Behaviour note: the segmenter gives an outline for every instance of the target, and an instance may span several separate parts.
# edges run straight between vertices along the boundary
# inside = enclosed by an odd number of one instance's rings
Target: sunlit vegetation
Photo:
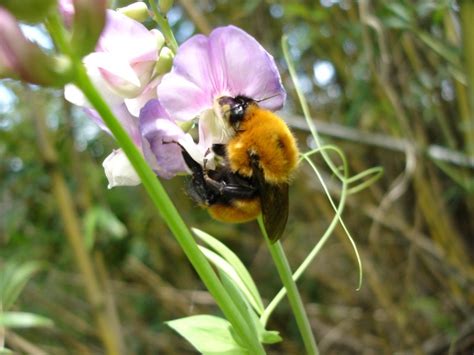
[[[343,230],[339,226],[298,283],[321,354],[446,354],[471,354],[474,348],[474,42],[473,5],[468,1],[330,1],[178,1],[167,15],[179,43],[195,33],[207,33],[216,26],[233,23],[251,33],[275,56],[289,97],[282,115],[292,128],[303,152],[316,146],[306,125],[280,45],[281,35],[286,34],[302,90],[323,143],[336,145],[346,154],[351,176],[378,165],[383,168],[384,176],[364,190],[348,196],[343,216],[361,256],[365,278],[358,292],[358,274],[354,251]],[[105,353],[93,319],[99,317],[113,326],[105,331],[115,341],[116,350],[127,354],[192,353],[192,347],[163,322],[190,315],[217,313],[217,308],[141,187],[120,187],[108,190],[101,163],[116,145],[112,138],[101,131],[80,110],[65,102],[61,91],[28,86],[9,80],[0,81],[0,285],[18,269],[17,282],[8,311],[29,313],[32,327],[3,329],[0,323],[0,341],[4,335],[8,347],[22,353],[52,354]],[[255,222],[241,225],[227,225],[212,220],[185,195],[183,177],[162,182],[188,224],[219,238],[241,258],[258,286],[264,301],[268,301],[282,286]],[[309,165],[303,163],[290,188],[290,217],[283,243],[292,267],[296,268],[323,235],[335,213]],[[269,320],[269,326],[284,335],[284,342],[266,347],[270,354],[300,354],[303,348],[287,302],[283,301]],[[85,280],[75,263],[82,257],[70,246],[74,235],[85,242],[84,252],[91,256],[92,279]],[[321,166],[326,185],[336,201],[340,196],[339,181],[324,164],[320,154],[312,157],[315,164]],[[86,292],[99,292],[100,302],[94,305],[87,301]]]

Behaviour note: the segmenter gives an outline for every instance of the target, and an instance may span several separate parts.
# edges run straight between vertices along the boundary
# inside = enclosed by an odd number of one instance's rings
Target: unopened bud
[[[155,71],[157,75],[161,75],[166,73],[170,71],[173,63],[173,52],[167,47],[163,47],[160,52],[159,58],[156,64]]]
[[[72,66],[68,58],[50,56],[43,52],[40,47],[28,40],[23,34],[15,18],[7,11],[0,7],[0,78],[7,77],[24,81],[29,83],[46,86],[53,86],[60,87],[72,80]]]
[[[118,8],[116,11],[125,15],[126,16],[139,22],[143,22],[149,18],[149,11],[147,5],[143,2],[136,2],[122,8]]]
[[[114,151],[104,160],[103,165],[106,176],[108,180],[108,189],[112,188],[116,186],[135,186],[141,183],[140,177],[137,174],[124,152],[120,149]]]
[[[105,24],[106,5],[107,1],[105,0],[74,0],[74,13],[72,37],[72,44],[77,55],[83,56],[93,51]]]
[[[154,35],[156,40],[157,47],[157,51],[160,51],[162,47],[163,47],[165,43],[165,39],[163,35],[160,31],[156,29],[152,29],[151,31]]]
[[[162,13],[160,14],[166,15],[173,5],[174,1],[172,0],[159,0],[158,7],[159,5],[159,11]]]
[[[20,1],[16,0],[0,0],[0,5],[6,9],[11,13],[19,20],[31,23],[37,23],[43,21],[48,15],[51,10],[54,9],[54,5],[56,4],[56,0],[24,0]]]

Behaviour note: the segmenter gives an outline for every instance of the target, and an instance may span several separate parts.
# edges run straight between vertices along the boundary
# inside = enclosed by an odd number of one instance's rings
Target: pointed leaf
[[[261,342],[264,344],[274,344],[282,341],[282,339],[278,331],[271,331],[265,330],[262,335],[262,337]]]
[[[6,312],[4,313],[0,313],[0,326],[8,328],[18,328],[41,327],[49,327],[53,326],[53,322],[49,319],[35,314],[30,313],[18,312]]]
[[[242,294],[241,290],[237,286],[231,278],[221,271],[220,274],[223,284],[232,299],[242,315],[250,326],[251,326],[254,333],[257,334],[259,342],[266,344],[272,344],[277,343],[282,341],[278,331],[274,331],[266,330],[257,315],[254,311],[250,306],[248,302]]]
[[[127,230],[125,226],[110,210],[100,207],[96,207],[89,210],[84,217],[84,233],[85,243],[88,248],[92,248],[96,239],[96,230],[99,229],[103,230],[107,235],[117,239],[122,239],[127,234]]]
[[[208,315],[197,315],[167,322],[166,324],[176,331],[193,345],[199,352],[206,354],[248,354],[248,352],[238,344],[232,336],[230,323],[226,320],[219,317]]]
[[[4,311],[8,310],[16,301],[29,279],[44,266],[42,263],[36,262],[27,262],[22,264],[12,263],[5,265],[0,273],[0,302]]]
[[[199,238],[203,241],[210,247],[224,258],[235,270],[253,298],[258,307],[256,311],[261,315],[264,309],[263,301],[262,300],[257,287],[254,282],[250,274],[242,262],[235,253],[226,246],[221,242],[212,236],[198,229],[194,228],[192,230],[198,238]]]
[[[224,272],[220,269],[219,275],[222,281],[223,285],[231,298],[234,304],[238,309],[240,313],[244,318],[246,322],[252,329],[252,334],[256,334],[258,333],[253,320],[254,318],[258,318],[253,309],[250,305],[248,301],[245,297],[242,292],[232,279]]]
[[[234,268],[227,261],[217,254],[210,250],[204,247],[199,246],[200,249],[209,261],[214,264],[217,268],[225,273],[235,282],[236,286],[240,289],[254,309],[255,309],[258,314],[262,314],[264,310],[260,306],[255,300],[253,296],[244,283]]]

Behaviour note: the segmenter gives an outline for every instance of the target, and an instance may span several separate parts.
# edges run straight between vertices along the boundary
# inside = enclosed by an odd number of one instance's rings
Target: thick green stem
[[[110,131],[115,138],[136,171],[156,208],[166,224],[170,229],[203,282],[230,323],[251,354],[264,354],[265,352],[256,335],[252,331],[228,294],[207,260],[200,251],[189,230],[161,184],[128,134],[119,122],[90,80],[79,58],[75,58],[68,42],[63,28],[58,20],[57,15],[52,15],[48,22],[48,28],[61,52],[70,54],[74,62],[75,76],[74,84],[80,89],[94,108],[99,114]]]
[[[115,117],[110,109],[92,84],[80,62],[76,67],[77,75],[75,84],[79,87],[92,105],[97,111],[127,156],[140,178],[144,186],[163,219],[174,235],[203,282],[226,317],[231,323],[235,330],[245,342],[252,354],[263,354],[264,351],[255,334],[252,334],[250,329],[227,293],[208,262],[199,249],[189,230],[161,184],[127,133]]]
[[[258,221],[261,231],[264,236],[268,246],[269,250],[278,272],[281,280],[287,292],[289,301],[299,329],[307,354],[319,354],[318,350],[305,309],[296,285],[292,277],[292,273],[287,259],[281,244],[278,240],[275,244],[272,244],[268,237],[264,226],[262,217],[260,216]]]

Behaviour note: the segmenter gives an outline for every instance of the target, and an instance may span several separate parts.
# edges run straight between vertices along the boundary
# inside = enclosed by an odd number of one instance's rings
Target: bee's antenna
[[[260,102],[268,100],[277,96],[279,96],[279,94],[277,94],[270,96],[259,100],[255,100],[255,102],[260,103]]]

